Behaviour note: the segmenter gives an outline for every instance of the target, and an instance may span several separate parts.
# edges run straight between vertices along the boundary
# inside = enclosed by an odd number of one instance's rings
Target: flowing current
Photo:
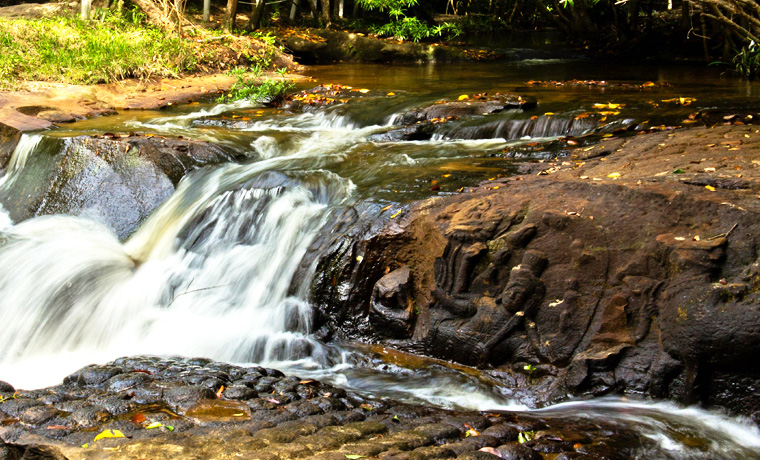
[[[321,343],[311,335],[311,308],[308,297],[313,267],[304,266],[305,255],[319,235],[336,231],[335,223],[345,210],[360,205],[377,215],[380,209],[429,196],[429,178],[453,175],[450,191],[513,167],[504,153],[563,136],[605,132],[597,123],[575,116],[602,98],[596,93],[581,101],[556,100],[535,114],[505,113],[490,121],[463,123],[437,131],[429,141],[383,142],[372,136],[387,133],[397,112],[474,89],[460,79],[426,92],[413,88],[396,98],[356,99],[341,107],[296,115],[255,106],[211,104],[167,114],[151,113],[78,123],[71,131],[55,134],[60,138],[109,131],[179,135],[212,141],[243,154],[245,161],[203,168],[184,177],[174,193],[124,242],[92,214],[40,216],[16,223],[0,208],[0,316],[4,322],[0,340],[0,377],[24,389],[58,384],[64,376],[85,365],[135,354],[202,356],[233,363],[258,363],[328,380],[355,390],[464,409],[524,409],[481,381],[433,363],[425,372],[390,366],[379,372],[361,353]],[[760,432],[748,422],[667,404],[606,399],[561,404],[539,411],[556,417],[598,417],[636,425],[659,446],[657,454],[642,452],[643,458],[758,458]],[[34,156],[46,154],[48,134],[23,135],[0,182],[0,195],[11,196],[18,191],[18,182]],[[610,121],[610,126],[626,126],[642,118],[638,99],[627,102],[632,110]],[[709,440],[696,449],[683,439],[692,437]],[[502,85],[495,76],[482,80],[497,90]],[[558,154],[548,150],[538,150],[533,158]]]

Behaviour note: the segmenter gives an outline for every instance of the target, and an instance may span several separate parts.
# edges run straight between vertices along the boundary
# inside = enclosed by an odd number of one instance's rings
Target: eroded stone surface
[[[651,134],[604,142],[594,148],[605,155],[578,149],[583,158],[556,164],[539,175],[493,180],[458,195],[432,199],[418,204],[381,228],[368,230],[353,246],[340,245],[324,266],[330,277],[318,277],[316,301],[328,317],[344,319],[340,324],[324,322],[336,335],[370,337],[386,345],[467,364],[494,367],[490,373],[514,389],[515,395],[540,404],[563,398],[568,394],[598,394],[625,392],[721,405],[735,412],[757,416],[757,398],[742,390],[733,400],[727,396],[742,383],[755,389],[760,381],[760,369],[753,358],[760,350],[760,330],[758,257],[760,171],[754,159],[760,146],[760,136],[752,126],[724,126]],[[386,284],[383,277],[402,266],[412,274],[407,293],[385,299],[379,311],[376,300]],[[361,319],[369,313],[370,323],[383,311],[387,321],[408,324],[408,328],[373,328]],[[414,299],[413,316],[400,317],[410,299]],[[352,286],[343,292],[321,283],[332,278],[332,286]],[[344,255],[362,254],[361,263]]]
[[[345,459],[349,456],[420,459],[486,458],[484,447],[528,459],[542,458],[540,452],[569,453],[594,449],[601,441],[622,452],[626,446],[617,444],[612,433],[633,445],[653,443],[621,429],[603,425],[575,427],[565,421],[553,422],[529,414],[457,412],[408,405],[385,399],[371,399],[319,382],[286,375],[272,369],[244,368],[203,359],[140,357],[121,358],[109,364],[88,366],[67,377],[61,385],[45,389],[12,393],[0,391],[3,419],[0,428],[0,459],[32,458],[50,460],[78,459],[193,458],[208,460],[237,458],[278,460],[299,459]],[[521,445],[517,442],[519,432],[530,432],[534,439]],[[124,435],[93,440],[104,429]],[[132,386],[113,386],[114,382],[133,382]],[[156,396],[148,402],[141,399],[148,392]],[[244,386],[250,392],[231,391]],[[150,378],[131,379],[139,374]]]

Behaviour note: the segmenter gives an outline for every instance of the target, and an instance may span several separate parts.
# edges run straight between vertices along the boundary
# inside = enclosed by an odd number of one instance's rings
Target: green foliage
[[[381,36],[391,37],[401,40],[412,40],[416,42],[431,37],[453,38],[462,33],[457,24],[447,23],[432,26],[413,16],[408,16],[405,10],[418,4],[418,0],[357,0],[360,7],[368,11],[376,11],[387,13],[390,18],[390,22],[379,26],[370,26],[368,30]]]
[[[259,40],[269,46],[274,46],[276,42],[276,38],[274,34],[270,31],[264,32],[257,30],[250,33],[250,36]]]
[[[405,15],[403,11],[418,4],[417,0],[356,0],[361,8],[370,11],[376,11],[387,12],[392,17],[396,19]]]
[[[737,73],[750,80],[760,74],[760,47],[753,39],[749,45],[743,48],[737,52],[732,61],[732,62]]]
[[[747,46],[738,50],[734,50],[735,54],[731,62],[719,61],[712,62],[708,65],[718,65],[733,66],[734,70],[744,78],[751,80],[760,74],[760,47],[753,39]],[[2,40],[0,36],[0,44]]]
[[[39,80],[89,84],[110,82],[126,78],[149,78],[153,76],[174,76],[182,72],[192,70],[197,63],[193,53],[180,39],[168,37],[160,30],[135,24],[140,18],[132,13],[131,18],[126,19],[102,13],[98,21],[85,22],[73,17],[43,18],[34,20],[20,19],[0,19],[0,44],[3,51],[0,55],[0,87],[13,87],[20,80]]]
[[[219,98],[219,103],[228,100],[236,100],[247,99],[260,102],[266,105],[276,105],[280,103],[295,86],[292,81],[283,80],[275,80],[268,78],[260,79],[262,69],[256,65],[249,72],[240,67],[230,73],[238,78],[227,95]]]
[[[430,26],[415,17],[402,16],[384,25],[377,27],[371,27],[372,32],[376,33],[381,36],[393,37],[400,40],[412,40],[416,42],[429,37],[437,37],[452,38],[461,34],[461,30],[456,24],[446,23],[434,26]]]

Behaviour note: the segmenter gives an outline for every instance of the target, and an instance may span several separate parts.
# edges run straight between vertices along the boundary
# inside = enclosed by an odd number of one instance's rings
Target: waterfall
[[[323,358],[322,346],[310,337],[310,308],[305,298],[311,278],[294,279],[304,255],[333,210],[352,194],[352,182],[326,170],[287,171],[295,159],[314,154],[324,148],[316,144],[311,148],[245,165],[229,164],[197,171],[181,181],[175,193],[123,244],[103,225],[85,219],[61,215],[37,217],[0,229],[0,311],[5,331],[0,337],[0,376],[21,387],[37,387],[59,383],[62,376],[86,364],[134,354],[195,355],[231,362],[273,362],[307,358],[315,361]],[[32,136],[19,143],[3,182],[8,185],[23,166],[25,156],[32,155],[40,138]]]

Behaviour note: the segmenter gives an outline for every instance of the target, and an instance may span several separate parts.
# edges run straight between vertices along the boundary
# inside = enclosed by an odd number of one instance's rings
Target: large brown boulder
[[[333,332],[345,336],[360,335],[393,346],[488,369],[519,393],[541,405],[573,394],[626,392],[722,406],[736,412],[758,416],[756,387],[760,382],[760,365],[752,358],[760,352],[760,261],[756,253],[760,232],[760,175],[753,160],[760,138],[751,128],[734,126],[652,134],[599,144],[600,158],[586,148],[578,150],[579,160],[556,164],[537,175],[494,180],[461,194],[431,199],[414,205],[379,230],[370,231],[354,246],[333,253],[334,259],[321,266],[330,276],[317,278],[315,301],[327,316],[345,319]],[[402,267],[410,273],[402,295],[378,295],[388,291],[388,277]]]

